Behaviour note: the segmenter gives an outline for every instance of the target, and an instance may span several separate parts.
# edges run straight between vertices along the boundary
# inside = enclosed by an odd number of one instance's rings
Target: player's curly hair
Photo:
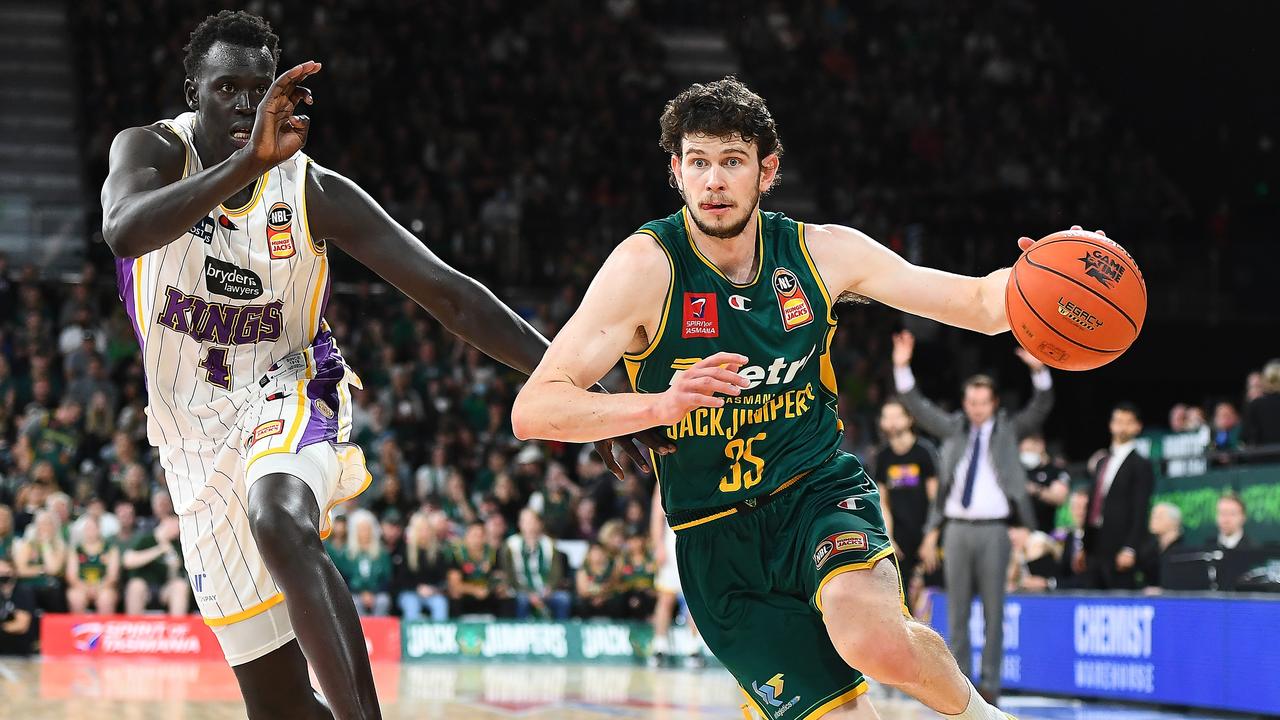
[[[223,10],[205,18],[192,32],[188,43],[183,49],[185,53],[183,64],[187,77],[195,77],[203,60],[214,43],[221,41],[237,46],[251,48],[266,47],[272,54],[273,62],[278,64],[280,56],[279,37],[273,33],[270,23],[263,18],[244,11]]]
[[[698,83],[689,87],[667,103],[660,119],[660,147],[674,156],[682,156],[682,139],[686,134],[704,135],[717,138],[737,137],[746,142],[756,142],[758,149],[758,156],[761,160],[771,154],[782,155],[783,149],[774,120],[764,100],[731,74],[720,80],[705,84]]]

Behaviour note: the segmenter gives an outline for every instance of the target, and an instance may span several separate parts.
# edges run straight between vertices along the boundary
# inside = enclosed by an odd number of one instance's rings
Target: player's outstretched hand
[[[719,352],[698,362],[678,375],[666,391],[656,396],[654,409],[658,424],[664,426],[676,423],[691,411],[699,407],[719,408],[726,404],[722,395],[735,396],[740,395],[742,390],[750,384],[738,371],[747,361],[746,357],[737,353]]]
[[[1035,243],[1037,241],[1029,237],[1023,236],[1018,241],[1018,246],[1020,250],[1024,252],[1030,249]],[[1079,225],[1074,225],[1069,229],[1074,230],[1082,230],[1083,228]],[[1105,237],[1106,233],[1102,230],[1096,230],[1095,232]]]
[[[292,68],[281,75],[274,81],[257,107],[255,120],[249,142],[245,149],[257,163],[262,165],[265,171],[291,157],[305,145],[309,129],[310,119],[307,115],[293,114],[300,104],[314,104],[311,92],[299,83],[321,70],[321,64],[314,61],[307,61]]]
[[[643,472],[649,472],[651,468],[641,445],[660,455],[665,455],[675,451],[675,445],[656,429],[650,429],[633,434],[606,439],[595,442],[594,446],[609,470],[620,480],[624,480],[624,469],[612,450],[615,444],[621,448],[626,456],[630,458],[637,468]]]

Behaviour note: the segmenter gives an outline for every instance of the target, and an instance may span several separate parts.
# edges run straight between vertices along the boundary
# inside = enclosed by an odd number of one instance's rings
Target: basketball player
[[[912,695],[943,715],[974,720],[1005,717],[975,691],[936,632],[905,615],[898,576],[881,513],[878,492],[857,457],[841,452],[837,394],[829,350],[836,325],[832,306],[845,292],[861,295],[910,313],[991,335],[1008,330],[1003,301],[1008,268],[977,279],[915,266],[856,230],[836,225],[808,225],[760,209],[760,199],[776,180],[782,148],[765,102],[734,78],[694,85],[668,103],[661,118],[661,145],[670,155],[670,176],[686,205],[672,216],[645,224],[616,248],[514,404],[513,425],[517,437],[580,442],[661,425],[678,451],[655,459],[666,514],[677,535],[678,566],[686,600],[706,643],[736,678],[761,718],[874,717],[862,672]],[[604,396],[586,391],[622,357],[636,393]]]
[[[479,284],[443,263],[351,181],[320,166],[303,154],[310,118],[294,112],[313,98],[301,82],[321,69],[317,62],[304,62],[275,79],[279,39],[264,20],[243,12],[222,11],[198,25],[185,52],[185,97],[191,113],[119,133],[110,152],[110,173],[102,191],[104,237],[117,257],[118,287],[143,353],[148,389],[148,426],[179,515],[184,558],[200,611],[215,633],[239,681],[251,718],[368,718],[380,716],[362,633],[351,597],[323,547],[331,507],[360,493],[369,482],[361,450],[351,442],[351,390],[360,387],[323,319],[330,292],[328,245],[330,240],[416,301],[452,331],[502,362],[528,373],[546,348],[546,340]],[[331,710],[311,691],[307,662],[314,670]],[[612,450],[601,445],[601,456],[613,461]]]

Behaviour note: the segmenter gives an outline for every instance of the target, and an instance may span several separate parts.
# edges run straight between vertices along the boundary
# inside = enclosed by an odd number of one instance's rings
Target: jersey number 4
[[[720,492],[733,492],[743,489],[749,489],[761,481],[765,461],[753,453],[753,443],[767,438],[766,433],[759,433],[745,440],[738,438],[731,440],[725,446],[725,456],[734,461],[730,473],[721,479],[719,487]]]
[[[203,359],[197,365],[206,370],[206,381],[223,389],[230,389],[230,369],[227,363],[227,348],[215,347],[210,348]]]

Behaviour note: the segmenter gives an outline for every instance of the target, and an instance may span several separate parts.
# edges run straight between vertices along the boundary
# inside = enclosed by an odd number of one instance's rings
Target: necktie
[[[1089,516],[1086,523],[1091,526],[1098,525],[1101,517],[1103,497],[1103,490],[1106,473],[1111,457],[1108,453],[1099,463],[1097,473],[1097,477],[1093,494],[1090,504]]]
[[[962,507],[968,508],[971,503],[981,451],[981,427],[975,429],[971,455],[968,467],[966,472],[965,483],[963,487],[961,503]]]

